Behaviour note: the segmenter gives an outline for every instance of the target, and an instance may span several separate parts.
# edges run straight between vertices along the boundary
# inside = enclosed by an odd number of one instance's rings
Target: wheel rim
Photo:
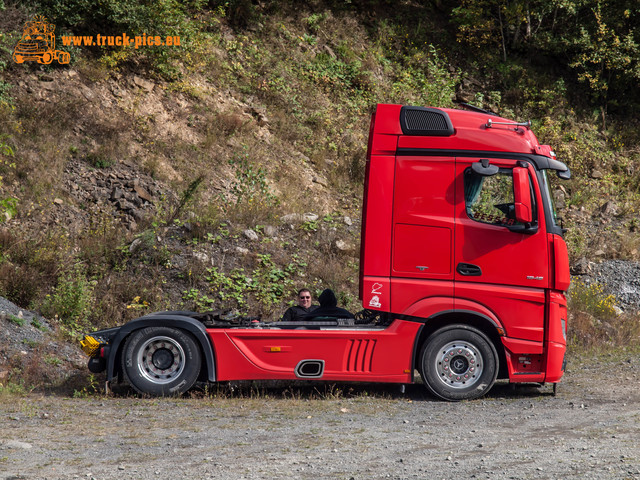
[[[185,357],[183,349],[180,344],[173,339],[165,336],[157,336],[146,341],[138,351],[137,360],[137,365],[141,374],[150,381],[159,384],[166,384],[176,379],[183,371],[185,367]]]
[[[435,368],[438,373],[438,379],[448,387],[461,389],[470,387],[480,380],[483,369],[483,361],[482,356],[478,349],[472,344],[468,342],[454,341],[443,346],[435,360]]]

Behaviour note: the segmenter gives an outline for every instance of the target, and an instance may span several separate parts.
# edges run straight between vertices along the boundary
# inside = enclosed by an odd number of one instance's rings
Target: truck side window
[[[515,220],[515,204],[513,189],[513,175],[511,169],[501,168],[497,174],[490,176],[479,176],[470,169],[465,170],[464,179],[464,187],[466,211],[469,218],[482,223],[504,226],[522,225]]]

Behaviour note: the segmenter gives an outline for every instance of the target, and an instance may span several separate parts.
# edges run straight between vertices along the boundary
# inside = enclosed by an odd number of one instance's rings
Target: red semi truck
[[[92,333],[82,340],[92,372],[106,371],[107,385],[115,379],[128,381],[137,392],[153,395],[181,394],[200,380],[213,382],[266,379],[412,383],[417,370],[425,386],[436,397],[451,401],[482,397],[499,378],[514,383],[552,383],[555,387],[564,373],[567,319],[565,291],[570,282],[567,248],[555,214],[547,175],[554,173],[564,180],[570,177],[568,167],[557,159],[549,146],[539,144],[528,123],[516,123],[487,112],[380,104],[372,116],[367,155],[362,222],[360,268],[360,297],[365,310],[354,319],[323,317],[301,322],[268,322],[216,312],[167,311],[154,313],[128,322],[124,326]]]

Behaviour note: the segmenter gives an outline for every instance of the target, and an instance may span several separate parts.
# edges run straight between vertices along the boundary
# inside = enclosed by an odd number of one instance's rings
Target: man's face
[[[302,291],[298,296],[298,305],[304,308],[309,308],[311,305],[311,296],[310,292],[306,291]]]

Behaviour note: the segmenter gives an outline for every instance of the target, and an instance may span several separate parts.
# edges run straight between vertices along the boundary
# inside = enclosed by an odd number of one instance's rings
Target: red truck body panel
[[[296,367],[304,360],[318,360],[324,362],[322,380],[341,381],[360,381],[402,383],[412,383],[413,369],[413,343],[421,324],[413,322],[398,320],[385,329],[363,330],[273,330],[251,329],[209,329],[208,333],[215,348],[216,362],[218,366],[217,380],[282,379],[296,380],[303,377],[296,375]]]

